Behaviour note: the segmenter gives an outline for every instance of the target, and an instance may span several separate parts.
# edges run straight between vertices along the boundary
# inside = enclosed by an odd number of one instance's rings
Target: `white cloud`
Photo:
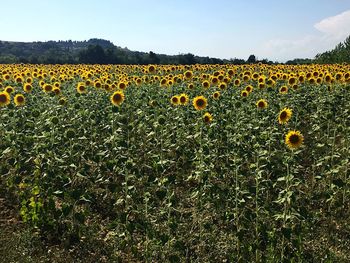
[[[279,61],[284,61],[295,58],[313,58],[318,53],[333,49],[338,43],[344,41],[346,37],[350,35],[350,9],[338,15],[326,18],[320,21],[313,26],[319,31],[315,33],[316,34],[303,36],[298,39],[272,39],[264,43],[261,49],[259,57],[265,57]]]
[[[314,27],[321,32],[322,32],[330,36],[344,38],[350,34],[350,10],[349,10],[337,15],[326,18],[315,24]]]

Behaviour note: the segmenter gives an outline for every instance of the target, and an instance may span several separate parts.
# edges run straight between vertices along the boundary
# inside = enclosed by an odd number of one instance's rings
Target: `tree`
[[[87,49],[80,52],[79,53],[79,61],[80,63],[93,64],[106,64],[107,62],[107,58],[104,49],[99,45],[89,45]]]
[[[160,64],[160,59],[154,52],[150,51],[148,55],[149,63],[152,64]]]
[[[256,63],[256,59],[255,54],[254,56],[253,54],[249,56],[247,60],[248,65],[249,64],[254,63],[252,64]]]

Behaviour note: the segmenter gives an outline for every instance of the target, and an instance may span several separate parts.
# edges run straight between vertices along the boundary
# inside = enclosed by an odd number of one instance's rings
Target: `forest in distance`
[[[0,63],[5,64],[21,63],[28,64],[137,64],[141,65],[152,64],[180,64],[184,65],[203,64],[232,64],[236,65],[260,63],[265,64],[280,64],[265,58],[259,59],[253,53],[246,59],[237,58],[223,59],[199,56],[190,53],[184,54],[172,55],[158,54],[152,51],[148,52],[131,51],[127,48],[123,48],[115,45],[110,41],[102,39],[93,38],[87,41],[74,41],[70,40],[66,41],[28,42],[22,42],[0,41]],[[316,63],[321,64],[350,63],[350,36],[340,43],[333,49],[316,55],[314,59],[308,58],[298,58],[286,61],[285,64],[309,64]]]

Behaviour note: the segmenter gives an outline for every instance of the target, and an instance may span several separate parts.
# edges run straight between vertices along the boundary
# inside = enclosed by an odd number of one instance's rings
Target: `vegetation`
[[[101,39],[91,39],[87,41],[55,41],[26,43],[22,42],[16,42],[0,41],[0,63],[8,64],[15,63],[48,64],[136,64],[140,65],[155,64],[161,64],[165,65],[174,64],[190,65],[197,64],[232,64],[236,65],[261,63],[270,65],[275,63],[267,59],[258,60],[254,54],[250,55],[247,60],[236,58],[222,59],[196,56],[190,53],[186,54],[172,55],[157,54],[152,51],[148,53],[145,52],[131,51],[129,49],[116,46],[110,41]],[[292,60],[288,60],[285,64],[290,65],[299,65],[316,63],[321,64],[350,63],[350,36],[343,42],[338,44],[333,50],[318,54],[313,59],[307,58],[297,58]]]
[[[321,64],[327,64],[346,63],[350,63],[350,36],[348,37],[347,37],[345,41],[338,44],[333,50],[324,52],[324,53],[317,54],[314,59],[296,59],[287,61],[286,64],[292,65],[303,64],[310,64],[314,63]]]
[[[27,43],[21,42],[16,42],[0,41],[0,63],[20,63],[43,64],[133,64],[185,64],[189,65],[194,64],[225,64],[229,63],[238,64],[257,62],[254,55],[249,57],[254,57],[254,61],[239,59],[235,58],[231,60],[196,56],[190,53],[170,56],[170,55],[157,54],[151,51],[149,53],[134,51],[116,46],[108,40],[98,39],[91,39],[87,41],[55,41]],[[268,64],[272,64],[272,62],[265,59],[259,61]]]
[[[260,64],[248,65],[146,65],[0,65],[0,168],[1,242],[0,256],[8,262],[283,262],[349,262],[350,178],[349,174],[350,138],[350,69],[348,65],[275,66]]]
[[[315,60],[316,63],[328,64],[333,63],[350,63],[350,37],[349,35],[344,42],[338,44],[333,50],[329,51],[316,55]]]

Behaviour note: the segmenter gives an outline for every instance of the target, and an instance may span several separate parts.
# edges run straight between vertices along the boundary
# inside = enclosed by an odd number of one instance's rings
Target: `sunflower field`
[[[16,218],[43,243],[64,247],[77,262],[115,262],[348,262],[350,258],[350,159],[350,65],[313,65],[297,66],[256,64],[252,65],[32,65],[0,65],[0,154],[1,196],[16,209]]]

